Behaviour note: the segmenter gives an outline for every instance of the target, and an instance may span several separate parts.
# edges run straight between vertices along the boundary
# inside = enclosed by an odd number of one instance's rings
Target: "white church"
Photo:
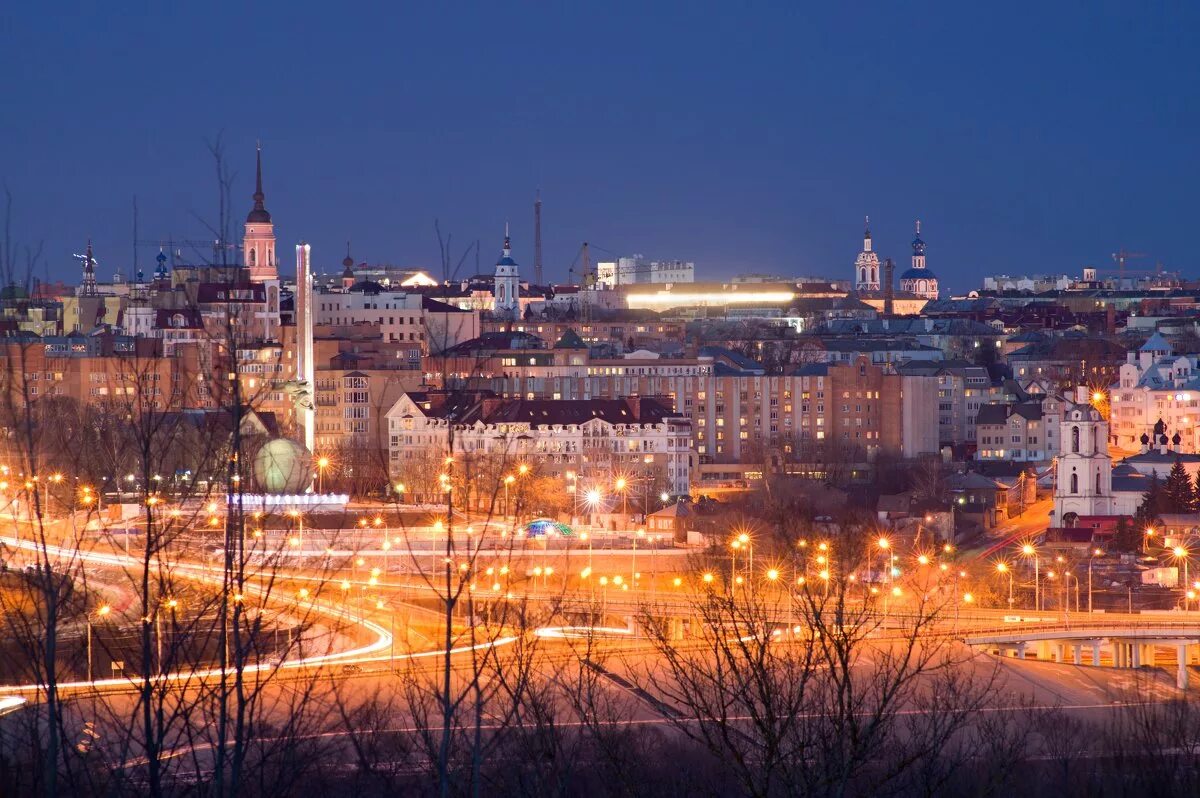
[[[1108,450],[1109,424],[1097,409],[1086,403],[1076,403],[1065,407],[1061,424],[1061,452],[1057,459],[1056,479],[1052,526],[1074,526],[1079,519],[1091,517],[1133,516],[1154,478],[1163,484],[1176,460],[1180,461],[1193,481],[1200,470],[1200,455],[1181,450],[1181,434],[1168,435],[1168,426],[1160,418],[1150,433],[1141,435],[1141,451],[1122,460],[1114,466]]]

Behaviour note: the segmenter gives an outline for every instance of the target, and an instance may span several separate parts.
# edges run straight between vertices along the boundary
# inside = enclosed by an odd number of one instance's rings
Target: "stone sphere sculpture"
[[[276,438],[266,443],[256,454],[253,460],[253,474],[258,487],[263,493],[271,495],[291,495],[302,494],[312,482],[312,467],[310,453],[300,444],[287,438]]]

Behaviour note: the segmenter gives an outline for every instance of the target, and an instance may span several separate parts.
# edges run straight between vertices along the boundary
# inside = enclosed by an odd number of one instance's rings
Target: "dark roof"
[[[1002,425],[1006,423],[1009,413],[1010,406],[1002,403],[988,403],[980,406],[976,419],[976,425]]]
[[[1170,451],[1162,453],[1155,449],[1124,458],[1120,463],[1125,464],[1139,463],[1160,464],[1173,464],[1177,458],[1183,463],[1200,463],[1200,454],[1194,454]]]
[[[161,308],[156,310],[155,327],[161,329],[203,329],[202,317],[198,309],[192,308]],[[178,325],[174,323],[176,315],[182,317],[183,323]]]
[[[372,295],[378,294],[390,290],[378,282],[365,279],[354,284],[347,289],[348,292],[361,293]]]
[[[440,313],[470,313],[471,311],[430,298],[426,296],[422,296],[422,310]]]
[[[587,345],[574,330],[568,328],[554,345],[554,349],[575,350],[587,350]]]
[[[487,332],[475,338],[464,341],[442,352],[442,356],[470,356],[512,350],[543,350],[547,349],[545,340],[533,334],[519,331],[502,331],[500,332]]]
[[[505,423],[528,423],[532,426],[563,425],[578,425],[594,419],[600,419],[611,424],[654,424],[675,415],[667,406],[656,400],[642,397],[624,399],[560,400],[505,400],[481,403],[477,415],[474,410],[463,423],[473,423],[476,419],[488,424]]]
[[[725,347],[713,346],[704,346],[699,348],[698,353],[701,357],[710,357],[717,361],[724,360],[727,366],[746,372],[765,374],[765,369],[761,364],[746,356]]]

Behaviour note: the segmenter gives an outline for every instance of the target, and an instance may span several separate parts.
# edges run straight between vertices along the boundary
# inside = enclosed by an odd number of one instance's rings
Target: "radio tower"
[[[540,189],[538,189],[535,196],[534,211],[534,220],[535,224],[534,239],[534,276],[536,285],[540,286],[543,285],[543,262],[541,228],[541,210]]]

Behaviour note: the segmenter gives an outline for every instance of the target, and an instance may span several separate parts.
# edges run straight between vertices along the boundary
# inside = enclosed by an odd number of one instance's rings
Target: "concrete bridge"
[[[964,643],[978,650],[1023,659],[1031,648],[1038,659],[1066,662],[1068,654],[1075,665],[1087,664],[1099,666],[1106,656],[1110,665],[1119,668],[1139,668],[1145,665],[1154,665],[1159,649],[1165,649],[1175,657],[1177,687],[1182,690],[1188,686],[1188,666],[1200,663],[1200,622],[1180,623],[1153,621],[1142,622],[1086,621],[1073,624],[1031,625],[1024,628],[1007,627],[989,631],[975,630],[964,636]]]

